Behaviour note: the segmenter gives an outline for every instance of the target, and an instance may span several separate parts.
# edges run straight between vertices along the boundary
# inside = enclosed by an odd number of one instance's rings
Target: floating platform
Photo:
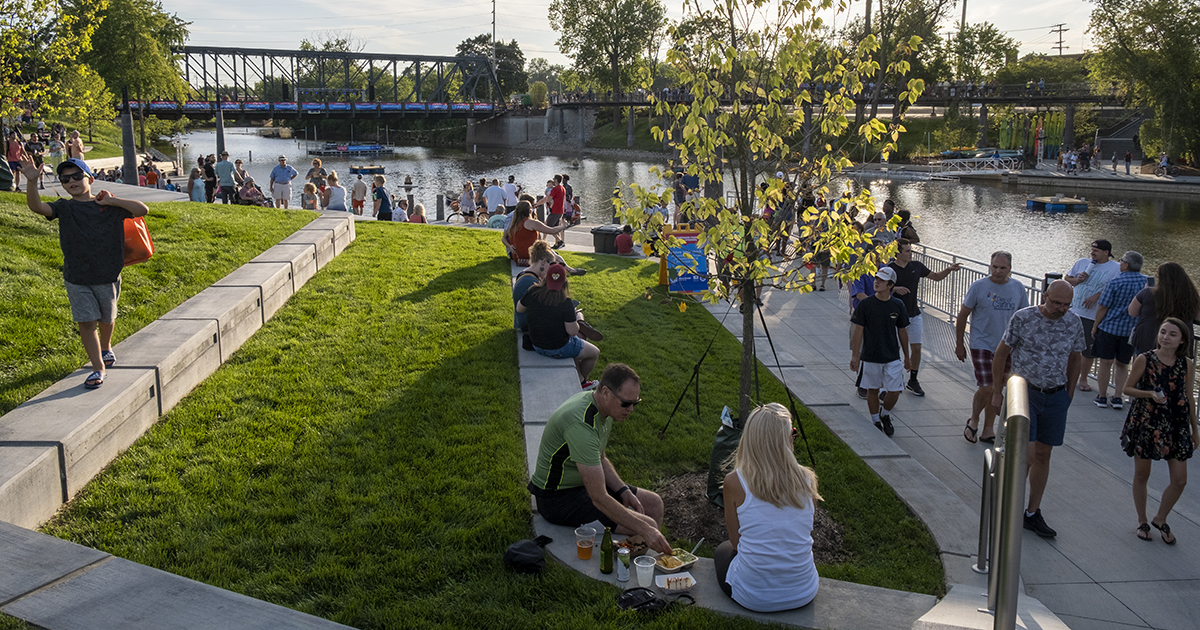
[[[385,167],[380,165],[351,165],[349,171],[352,174],[385,174]]]
[[[325,143],[324,147],[316,148],[311,148],[306,152],[310,155],[321,156],[360,156],[393,155],[395,152],[395,147],[375,144],[369,145],[337,144],[336,143]]]
[[[1054,195],[1056,196],[1030,197],[1027,201],[1026,210],[1037,211],[1043,211],[1052,213],[1067,212],[1087,212],[1089,208],[1088,202],[1084,199]]]

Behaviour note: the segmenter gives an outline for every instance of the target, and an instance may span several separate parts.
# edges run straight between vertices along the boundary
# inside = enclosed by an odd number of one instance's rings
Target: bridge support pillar
[[[628,108],[628,120],[627,143],[627,148],[633,148],[635,136],[635,110],[632,106]]]
[[[472,151],[473,147],[476,143],[476,121],[473,117],[467,119],[466,138],[466,151]]]
[[[223,113],[220,107],[220,103],[219,102],[215,117],[216,129],[216,152],[218,159],[225,150],[224,125],[223,117]]]
[[[1071,149],[1075,148],[1074,120],[1075,114],[1075,106],[1072,104],[1067,104],[1065,110],[1065,115],[1063,137],[1063,145]]]
[[[137,185],[137,169],[138,165],[134,135],[134,130],[132,112],[128,100],[128,93],[127,88],[123,88],[123,94],[124,106],[120,116],[122,131],[123,159],[122,172],[122,180],[128,182],[132,174],[133,185]]]
[[[585,147],[585,136],[584,121],[586,117],[586,108],[584,107],[577,108],[578,128],[578,148],[581,153]]]
[[[566,122],[565,113],[565,107],[558,107],[558,135],[560,144],[565,144],[566,140],[566,130],[565,126]]]
[[[979,139],[977,143],[977,148],[984,148],[989,146],[988,131],[988,108],[986,103],[980,104],[979,113],[979,131],[978,135]]]

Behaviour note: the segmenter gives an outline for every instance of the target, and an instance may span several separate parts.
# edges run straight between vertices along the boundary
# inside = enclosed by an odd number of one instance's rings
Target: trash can
[[[594,251],[597,253],[617,254],[617,250],[615,242],[616,236],[621,233],[623,226],[618,224],[610,224],[598,226],[592,229]]]

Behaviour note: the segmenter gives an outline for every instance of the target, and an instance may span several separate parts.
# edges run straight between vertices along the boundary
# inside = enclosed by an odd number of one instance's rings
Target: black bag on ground
[[[545,564],[543,547],[554,540],[544,535],[533,539],[525,539],[512,544],[506,550],[503,557],[504,564],[509,568],[519,573],[535,574],[541,572]]]
[[[743,428],[742,420],[730,416],[728,406],[722,411],[722,423],[715,436],[711,454],[707,481],[706,496],[710,502],[724,509],[723,490],[724,477],[729,471],[726,465],[735,452],[740,440]]]

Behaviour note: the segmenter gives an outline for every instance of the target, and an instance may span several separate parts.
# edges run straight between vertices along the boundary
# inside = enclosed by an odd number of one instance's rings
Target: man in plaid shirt
[[[1124,389],[1133,352],[1129,339],[1136,320],[1128,314],[1128,307],[1135,295],[1145,287],[1147,280],[1140,272],[1143,264],[1143,255],[1134,251],[1127,251],[1120,261],[1120,273],[1105,285],[1099,303],[1093,331],[1094,340],[1093,355],[1100,360],[1098,374],[1098,394],[1094,402],[1100,408],[1122,409],[1123,403],[1120,394]],[[1115,358],[1116,363],[1114,397],[1106,399],[1107,389]]]

